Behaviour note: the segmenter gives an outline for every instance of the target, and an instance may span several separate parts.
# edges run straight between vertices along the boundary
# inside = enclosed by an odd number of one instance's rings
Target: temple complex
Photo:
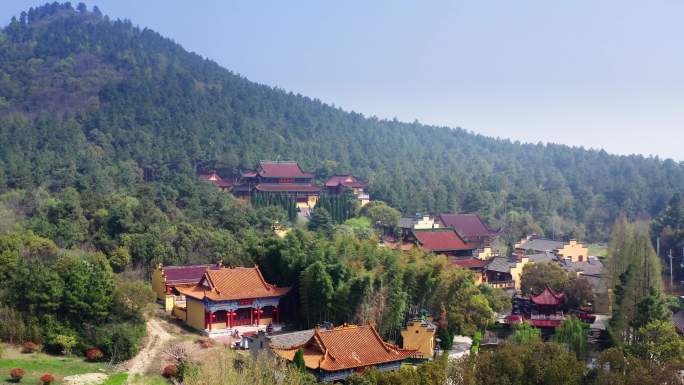
[[[279,194],[294,199],[298,208],[313,208],[318,201],[321,191],[320,187],[313,183],[315,175],[312,173],[304,172],[296,162],[283,162],[261,161],[255,171],[250,171],[242,172],[238,183],[233,187],[232,191],[236,197],[250,200],[254,194]]]

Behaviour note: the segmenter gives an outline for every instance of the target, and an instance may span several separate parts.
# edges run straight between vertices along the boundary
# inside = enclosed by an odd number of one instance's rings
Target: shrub
[[[481,333],[478,331],[474,334],[471,347],[471,354],[477,354],[480,348],[481,337]]]
[[[66,355],[70,355],[73,348],[76,344],[77,340],[75,335],[67,334],[58,334],[53,336],[49,336],[48,341],[51,346],[52,346],[62,354]]]
[[[48,385],[52,384],[55,380],[55,377],[51,374],[48,373],[44,374],[40,377],[39,382],[42,385]]]
[[[162,371],[162,376],[166,378],[178,378],[179,374],[179,369],[177,365],[173,364],[169,364],[165,366],[164,367]]]
[[[137,323],[120,323],[108,325],[100,329],[97,341],[92,341],[93,345],[101,346],[106,356],[110,358],[116,363],[130,359],[138,353],[140,346],[140,340],[145,334],[145,325]]]
[[[195,363],[191,361],[186,359],[186,360],[181,361],[178,367],[179,370],[178,377],[181,382],[185,382],[186,379],[191,378],[195,378],[198,376],[200,367]]]
[[[85,353],[87,360],[93,362],[102,360],[104,358],[104,354],[101,349],[94,347],[96,348],[91,348],[86,350]]]
[[[0,345],[0,357],[1,359],[4,353],[4,346],[1,342]]]
[[[13,381],[16,382],[20,382],[25,375],[25,370],[21,368],[15,368],[10,371],[10,375]]]
[[[37,344],[31,341],[27,341],[22,344],[22,353],[30,354],[35,352],[39,350]]]
[[[57,320],[52,316],[50,317],[42,317],[45,321],[42,329],[46,332],[45,340],[42,347],[44,351],[50,354],[58,354],[69,355],[72,349],[76,346],[77,340],[77,333],[66,324]]]

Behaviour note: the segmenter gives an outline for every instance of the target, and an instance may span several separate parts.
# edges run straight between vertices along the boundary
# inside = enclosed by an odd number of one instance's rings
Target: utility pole
[[[670,290],[673,290],[673,260],[672,249],[669,250],[670,269]]]

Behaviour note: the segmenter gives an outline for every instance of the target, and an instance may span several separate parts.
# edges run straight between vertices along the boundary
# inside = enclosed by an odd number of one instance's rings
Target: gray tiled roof
[[[408,229],[412,229],[414,225],[415,221],[413,218],[400,218],[399,222],[398,223],[398,227],[401,228]]]
[[[314,329],[310,329],[306,330],[287,333],[279,334],[275,334],[270,336],[270,344],[272,348],[287,349],[296,346],[301,345],[308,341],[314,334]]]
[[[511,258],[502,256],[497,256],[492,258],[491,258],[489,263],[486,268],[486,270],[498,272],[509,273],[511,268],[516,264]]]
[[[551,252],[546,252],[542,253],[539,253],[527,255],[526,256],[529,260],[529,262],[536,263],[538,263],[551,262],[556,260],[556,256]]]
[[[546,239],[533,239],[528,241],[521,246],[522,249],[528,251],[533,251],[544,252],[548,251],[551,252],[559,248],[563,247],[564,243],[562,242]]]
[[[562,260],[561,265],[566,271],[576,273],[574,272],[578,272],[583,275],[592,276],[601,276],[603,272],[603,263],[597,258],[590,258],[589,261],[576,262],[572,262],[568,260]]]

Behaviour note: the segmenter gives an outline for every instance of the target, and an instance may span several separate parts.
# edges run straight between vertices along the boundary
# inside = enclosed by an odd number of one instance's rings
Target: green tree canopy
[[[538,294],[542,292],[547,285],[556,292],[560,292],[568,285],[570,278],[564,269],[557,264],[552,262],[541,263],[527,264],[523,269],[521,280],[521,289],[524,294],[528,295],[532,293]]]

